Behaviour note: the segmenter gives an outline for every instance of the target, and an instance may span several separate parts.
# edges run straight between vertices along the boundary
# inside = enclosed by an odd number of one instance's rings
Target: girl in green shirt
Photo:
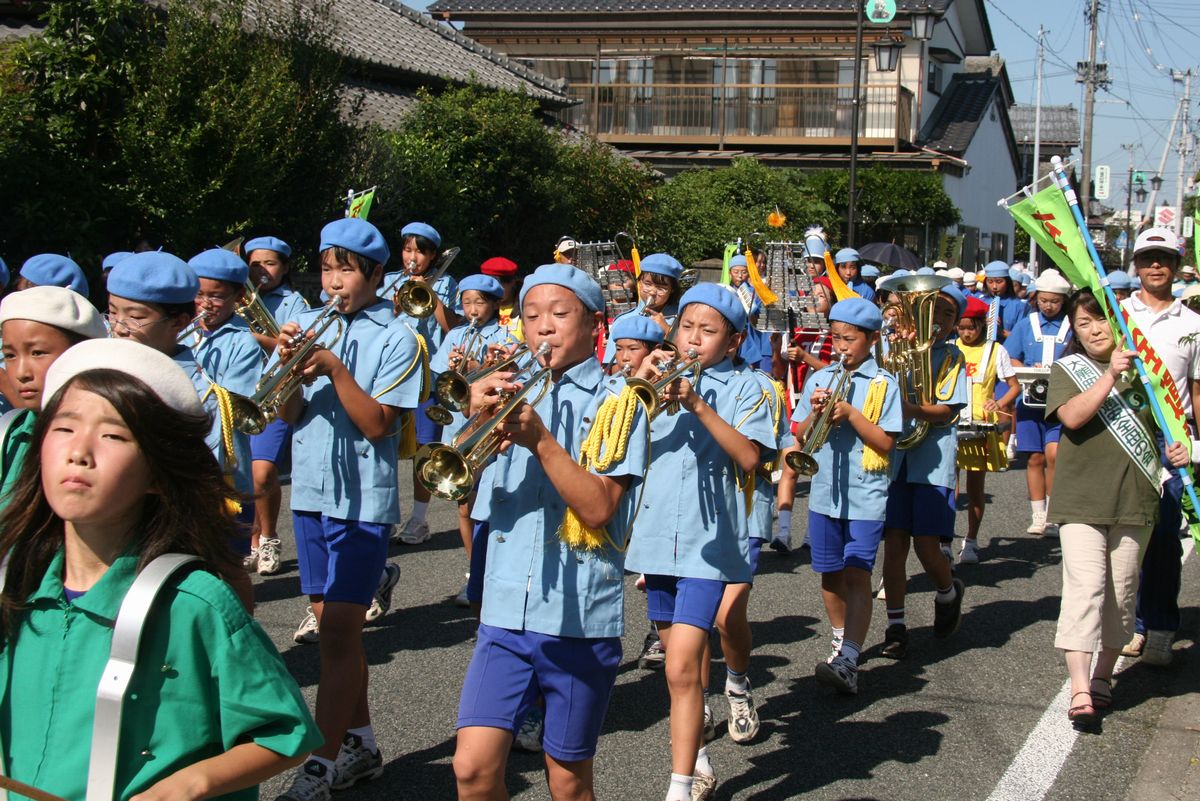
[[[0,552],[9,555],[0,604],[0,736],[6,775],[67,799],[83,799],[97,774],[111,771],[114,799],[256,799],[258,783],[299,763],[321,740],[296,686],[266,635],[248,615],[219,574],[236,570],[226,544],[235,526],[229,503],[235,498],[204,438],[210,425],[188,376],[168,357],[130,340],[91,340],[68,349],[46,373],[44,408],[34,428],[32,458],[26,461],[0,525]],[[106,735],[95,715],[98,685],[108,660],[119,609],[138,573],[157,557],[170,553],[193,554],[201,558],[200,569],[175,573],[158,594],[143,625],[135,666],[122,702],[119,732]],[[89,765],[95,737],[118,742],[111,763]]]

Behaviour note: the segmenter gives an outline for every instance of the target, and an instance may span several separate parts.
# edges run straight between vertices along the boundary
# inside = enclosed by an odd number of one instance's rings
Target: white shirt
[[[1141,290],[1137,290],[1127,299],[1121,302],[1121,306],[1137,323],[1150,342],[1174,381],[1182,407],[1189,418],[1193,418],[1192,400],[1188,380],[1200,380],[1200,316],[1186,307],[1176,298],[1169,307],[1160,312],[1153,312],[1141,299]],[[1180,343],[1188,335],[1198,335],[1192,342]]]

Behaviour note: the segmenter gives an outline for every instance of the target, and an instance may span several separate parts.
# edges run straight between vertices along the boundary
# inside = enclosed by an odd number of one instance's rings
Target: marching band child
[[[300,371],[308,383],[284,404],[279,416],[295,425],[292,506],[302,591],[310,596],[311,612],[296,636],[315,625],[319,632],[321,666],[315,714],[326,743],[313,753],[279,801],[327,801],[331,791],[382,775],[383,763],[371,725],[368,703],[368,674],[362,641],[363,620],[375,599],[386,612],[400,569],[386,561],[390,527],[399,519],[396,442],[392,436],[401,412],[416,408],[424,367],[420,344],[388,302],[375,296],[390,251],[379,229],[358,217],[334,220],[322,229],[320,243],[322,289],[331,299],[337,323],[318,340],[324,344],[287,368]],[[282,325],[277,357],[281,362],[293,360],[317,320],[328,308],[301,312]]]
[[[967,401],[968,387],[959,350],[945,341],[954,331],[958,317],[965,311],[966,297],[952,284],[942,289],[936,299],[931,360],[935,403],[914,405],[907,397],[900,400],[908,431],[912,430],[908,421],[929,423],[927,436],[908,450],[897,449],[892,459],[885,520],[883,577],[886,596],[888,625],[881,655],[898,660],[907,656],[908,637],[904,609],[907,580],[906,564],[911,542],[925,571],[933,581],[936,590],[934,633],[939,638],[951,636],[959,627],[965,584],[952,576],[951,565],[941,549],[940,538],[953,538],[956,509],[954,488],[956,471],[957,429],[953,422]]]
[[[966,376],[971,388],[962,416],[966,421],[995,423],[997,414],[1010,409],[1020,391],[1006,347],[985,337],[987,304],[975,297],[968,297],[966,309],[957,324],[958,339],[956,345],[963,355]],[[985,480],[987,472],[1004,470],[1008,462],[1004,441],[998,430],[993,429],[971,438],[959,437],[957,467],[966,472],[966,488],[968,499],[968,530],[957,559],[962,564],[974,564],[979,562],[978,534],[985,509]],[[996,399],[998,381],[1004,383],[1005,393]]]
[[[520,283],[517,264],[511,260],[503,257],[492,257],[481,263],[480,272],[484,275],[494,277],[501,285],[504,291],[504,295],[500,302],[498,310],[498,323],[518,342],[524,341],[517,302]]]
[[[525,282],[520,298],[522,322],[529,346],[536,352],[545,344],[551,348],[544,362],[530,369],[549,368],[552,385],[533,402],[519,402],[499,426],[503,448],[482,476],[472,516],[490,522],[480,624],[474,654],[465,676],[458,714],[454,767],[459,800],[505,798],[505,765],[515,730],[528,706],[540,695],[545,703],[543,744],[550,796],[557,801],[593,798],[593,758],[620,660],[623,625],[623,556],[629,522],[647,465],[647,425],[643,411],[620,377],[605,377],[594,353],[595,335],[603,322],[604,302],[599,285],[584,272],[568,264],[541,265]],[[476,381],[472,388],[471,410],[487,419],[517,386],[507,371]],[[613,441],[605,410],[628,436]]]
[[[871,576],[884,529],[890,459],[903,424],[899,391],[895,378],[880,367],[872,356],[883,320],[875,304],[860,298],[849,298],[835,304],[829,313],[832,340],[840,361],[811,375],[791,417],[797,425],[797,443],[822,434],[812,426],[823,415],[828,415],[826,441],[806,443],[801,451],[813,457],[817,471],[812,477],[808,522],[813,570],[821,576],[822,595],[833,632],[831,655],[816,666],[815,678],[845,694],[857,694],[858,660],[869,628],[871,613]],[[832,396],[839,384],[845,388],[841,397]]]
[[[636,308],[616,317],[612,325],[626,316],[635,315],[645,316],[655,322],[665,334],[670,331],[678,311],[677,302],[679,298],[679,280],[683,272],[682,264],[676,258],[664,253],[654,253],[641,260],[637,286],[639,302]],[[603,352],[602,362],[607,365],[612,363],[615,350],[611,336]]]
[[[876,290],[861,279],[860,266],[861,258],[859,252],[853,248],[847,247],[839,250],[835,257],[835,267],[839,275],[849,288],[866,300],[875,301]]]
[[[988,305],[988,315],[986,319],[986,338],[1003,343],[1024,314],[1026,305],[1021,299],[1016,297],[1009,271],[1009,267],[1004,261],[993,261],[985,266],[983,273],[983,285],[977,296]]]
[[[259,434],[250,438],[255,501],[255,520],[251,538],[251,552],[247,566],[262,575],[273,575],[280,570],[280,545],[277,528],[282,496],[280,473],[290,473],[292,426],[276,418]],[[290,319],[299,311],[307,309],[308,305],[302,295],[290,288],[291,247],[281,239],[268,236],[249,240],[244,245],[252,285],[256,287],[263,305],[276,321]],[[269,357],[278,342],[275,338],[251,332]]]
[[[717,781],[702,741],[704,708],[700,673],[706,645],[727,583],[751,580],[747,510],[741,488],[757,468],[774,454],[776,435],[771,414],[756,380],[732,364],[747,322],[745,309],[733,293],[716,284],[700,284],[686,292],[680,302],[680,324],[674,343],[684,358],[694,350],[702,372],[702,385],[696,388],[688,378],[676,379],[662,394],[663,403],[678,402],[685,413],[659,415],[654,422],[652,451],[658,464],[648,478],[645,501],[640,506],[642,524],[633,538],[628,559],[629,569],[646,574],[649,618],[658,624],[666,652],[666,671],[671,700],[670,714],[672,773],[666,801],[711,797]],[[640,372],[651,378],[657,369],[644,363]],[[743,686],[749,702],[749,682]]]
[[[35,286],[57,286],[71,289],[85,298],[89,296],[89,285],[81,267],[74,261],[68,257],[56,254],[38,254],[24,261],[12,291],[22,291]]]
[[[258,783],[299,762],[321,740],[297,687],[269,639],[218,575],[239,571],[226,545],[236,528],[227,506],[236,497],[204,441],[210,423],[187,374],[166,355],[132,341],[97,339],[69,348],[46,372],[43,411],[33,432],[34,458],[26,462],[2,520],[0,548],[8,555],[1,611],[5,644],[0,660],[0,718],[6,775],[63,798],[82,798],[100,785],[110,797],[256,799]],[[97,686],[121,679],[105,672],[116,629],[138,624],[136,661],[118,714],[98,709]],[[142,621],[124,600],[135,584],[150,580],[157,557],[173,553],[199,556],[199,569],[170,572]],[[110,763],[92,752],[105,745],[114,748]],[[32,725],[39,737],[18,734]]]
[[[1064,305],[1072,287],[1056,270],[1045,270],[1035,283],[1037,311],[1018,322],[1004,344],[1015,366],[1050,367],[1065,351],[1072,330],[1064,312]],[[1046,512],[1052,488],[1056,454],[1062,425],[1046,421],[1044,407],[1031,407],[1020,398],[1016,407],[1016,451],[1028,455],[1026,478],[1033,518],[1026,533],[1055,537],[1058,533],[1057,526],[1046,522]]]

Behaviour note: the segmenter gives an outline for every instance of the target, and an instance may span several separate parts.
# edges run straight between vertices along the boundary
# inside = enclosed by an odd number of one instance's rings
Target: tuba
[[[411,279],[413,262],[410,262],[384,294],[392,294],[394,310],[397,315],[402,313],[413,318],[425,318],[434,314],[438,302],[433,290],[433,284],[443,276],[460,252],[461,248],[453,247],[442,252],[439,257],[437,270],[424,281],[410,280],[400,283],[406,275]]]
[[[830,385],[830,393],[820,414],[814,419],[806,433],[803,445],[799,451],[788,452],[785,457],[786,465],[801,475],[810,476],[815,475],[820,469],[813,455],[825,444],[832,429],[832,417],[836,404],[847,399],[849,391],[852,372],[844,366],[845,357],[843,353],[839,357],[835,380]]]
[[[895,300],[888,303],[882,311],[886,318],[891,312],[899,336],[891,340],[883,366],[897,377],[903,397],[917,405],[931,405],[937,402],[936,391],[937,378],[933,371],[931,349],[939,333],[934,320],[937,298],[941,290],[953,282],[950,278],[922,274],[888,278],[880,283],[879,288],[895,295]],[[911,449],[920,443],[929,434],[930,422],[918,420],[913,430],[899,439],[896,446],[902,449]],[[912,339],[905,337],[909,333],[914,334]]]
[[[268,277],[264,275],[256,286],[249,280],[245,281],[243,301],[235,308],[235,313],[244,319],[253,333],[274,339],[278,338],[280,331],[278,323],[264,304],[259,293],[259,288],[269,281]]]

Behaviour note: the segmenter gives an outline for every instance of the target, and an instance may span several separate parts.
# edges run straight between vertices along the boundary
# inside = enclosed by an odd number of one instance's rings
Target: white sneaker
[[[978,544],[976,540],[969,539],[965,539],[959,553],[958,560],[959,564],[976,564],[980,561]]]
[[[299,644],[315,644],[319,642],[319,625],[315,614],[311,606],[307,606],[305,617],[293,635],[293,641]]]
[[[243,568],[248,572],[254,572],[258,569],[259,561],[259,548],[251,548],[250,553],[243,557],[242,564]]]
[[[1172,644],[1174,637],[1174,632],[1158,630],[1149,630],[1146,635],[1145,644],[1142,651],[1141,661],[1149,665],[1165,667],[1170,665],[1173,660]]]
[[[276,801],[330,801],[332,790],[330,783],[326,779],[327,766],[315,761],[308,761],[297,771],[291,785],[288,790],[276,797]]]
[[[384,767],[380,750],[372,751],[364,746],[360,737],[352,734],[347,734],[336,757],[332,789],[337,790],[347,789],[360,781],[371,780],[382,776]]]
[[[1041,510],[1032,513],[1032,519],[1031,523],[1028,527],[1026,533],[1040,535],[1044,533],[1046,526],[1046,520],[1047,514],[1045,510]]]
[[[730,706],[728,727],[731,739],[736,743],[746,743],[754,739],[760,728],[760,718],[754,706],[751,690],[747,681],[747,691],[743,693],[732,692],[726,688],[725,694]]]
[[[371,604],[366,614],[366,621],[372,622],[383,616],[391,608],[393,591],[400,578],[401,570],[398,565],[388,562],[385,566]]]
[[[431,535],[428,523],[424,521],[418,521],[410,516],[395,539],[399,542],[408,545],[415,545],[423,543],[430,539]]]
[[[266,539],[261,542],[258,554],[257,571],[259,575],[273,575],[279,572],[280,566],[279,554],[280,544],[280,539]]]
[[[1042,535],[1043,537],[1053,539],[1058,539],[1060,535],[1059,529],[1059,525],[1055,523],[1051,523],[1047,522],[1044,528]]]
[[[707,801],[713,798],[717,784],[716,775],[697,772],[693,776],[693,782],[691,794],[691,801]]]
[[[1010,438],[1006,446],[1006,453],[1007,459],[1010,463],[1015,461],[1017,455],[1015,438]]]

